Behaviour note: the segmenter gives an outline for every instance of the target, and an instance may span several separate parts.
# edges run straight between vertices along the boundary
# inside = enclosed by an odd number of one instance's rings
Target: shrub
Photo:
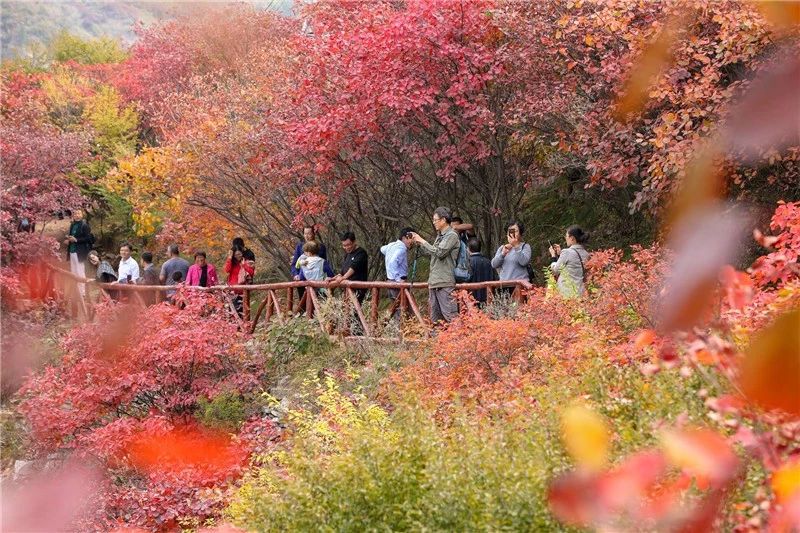
[[[195,414],[208,421],[228,423],[241,418],[240,405],[231,399],[259,391],[264,366],[261,357],[244,349],[245,337],[225,312],[222,302],[204,294],[186,294],[183,308],[161,303],[136,316],[123,306],[108,304],[97,308],[98,321],[75,328],[62,342],[63,360],[30,377],[21,390],[20,409],[30,427],[36,450],[43,453],[67,449],[80,456],[93,456],[101,460],[115,475],[98,514],[107,522],[91,526],[102,528],[121,522],[151,529],[172,529],[184,518],[211,518],[220,508],[223,499],[217,494],[239,475],[249,445],[233,441],[229,445],[237,460],[225,462],[225,467],[208,469],[204,463],[181,468],[145,469],[131,461],[130,449],[139,442],[164,439],[176,432],[198,432]]]
[[[614,364],[598,356],[582,361],[575,373],[567,371],[555,364],[538,368],[539,384],[527,384],[522,394],[532,399],[524,408],[524,416],[509,418],[476,417],[470,408],[455,406],[445,425],[438,422],[437,412],[407,389],[395,395],[391,413],[360,396],[345,393],[331,380],[316,387],[314,404],[290,415],[292,436],[280,451],[264,454],[225,513],[237,525],[251,531],[300,531],[326,528],[337,531],[385,530],[484,531],[537,531],[565,529],[547,511],[546,487],[555,473],[566,470],[571,463],[559,440],[561,408],[579,396],[612,419],[616,437],[611,446],[615,459],[654,442],[655,428],[684,418],[699,422],[707,415],[699,379],[690,380],[688,393],[685,380],[677,370],[648,377],[631,367]]]
[[[242,397],[238,394],[230,392],[225,392],[215,396],[210,400],[200,397],[197,403],[197,419],[205,426],[214,429],[236,431],[242,422],[247,418],[246,413],[246,407]]]

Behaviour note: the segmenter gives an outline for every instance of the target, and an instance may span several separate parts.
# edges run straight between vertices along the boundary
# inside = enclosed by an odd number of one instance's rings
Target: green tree
[[[95,64],[118,63],[124,60],[127,55],[118,41],[110,37],[104,36],[93,39],[83,39],[64,30],[55,36],[50,45],[52,59],[58,62],[64,62],[72,60],[82,64]]]

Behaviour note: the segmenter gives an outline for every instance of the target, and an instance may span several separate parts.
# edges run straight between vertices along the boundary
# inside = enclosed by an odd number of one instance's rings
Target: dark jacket
[[[70,230],[67,235],[72,235],[72,225],[79,224],[76,233],[74,235],[76,239],[75,248],[76,248],[75,252],[80,262],[85,262],[92,248],[93,238],[90,227],[86,221],[82,220],[77,222],[73,221],[70,226]],[[69,245],[67,248],[67,259],[69,259]]]
[[[302,270],[296,266],[298,258],[303,254],[303,246],[306,242],[300,241],[296,246],[293,258],[291,264],[291,273],[292,277],[296,276],[300,276],[300,280],[305,280]],[[327,254],[325,244],[319,243],[320,248],[318,256],[325,260],[324,267],[324,273],[330,277],[334,277],[334,273],[327,260]]]
[[[478,253],[471,253],[469,258],[471,265],[471,276],[469,282],[473,283],[498,280],[497,271],[492,267],[491,262],[488,258]],[[487,299],[487,293],[486,289],[479,289],[471,292],[478,303],[485,303]]]

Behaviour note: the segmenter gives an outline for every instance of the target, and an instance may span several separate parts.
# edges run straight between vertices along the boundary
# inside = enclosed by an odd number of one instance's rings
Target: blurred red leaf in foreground
[[[149,435],[133,442],[126,451],[136,467],[144,471],[169,471],[178,472],[188,468],[215,471],[226,471],[234,467],[244,459],[244,452],[225,435],[197,429],[191,426],[172,430],[165,434]]]
[[[693,477],[701,488],[709,486],[719,487],[727,482],[735,471],[738,464],[738,459],[724,437],[709,429],[695,428],[688,428],[680,431],[672,430],[664,431],[661,437],[662,446],[671,463]]]
[[[244,459],[244,452],[229,439],[226,435],[204,431],[191,427],[186,427],[172,430],[166,434],[148,435],[133,442],[127,449],[128,455],[135,466],[144,471],[170,471],[177,472],[189,468],[202,470],[225,471],[234,467]]]
[[[750,219],[741,212],[722,203],[694,211],[679,222],[672,231],[670,247],[677,253],[665,287],[657,296],[656,306],[658,310],[659,326],[662,331],[685,330],[702,322],[710,312],[714,302],[713,295],[717,285],[720,269],[735,259]]]
[[[636,66],[621,92],[614,110],[614,118],[620,121],[626,121],[631,118],[631,114],[635,114],[642,110],[649,97],[648,90],[667,65],[672,59],[671,49],[677,39],[677,31],[683,19],[677,16],[668,20],[656,37],[645,49],[637,62]]]
[[[597,473],[581,468],[556,478],[550,486],[548,497],[552,511],[560,520],[572,525],[612,530],[665,529],[688,531],[705,531],[711,525],[727,492],[739,473],[739,460],[725,438],[708,429],[689,428],[663,432],[661,448],[642,451],[627,458],[622,463],[607,471]],[[703,493],[698,498],[688,498],[692,480]],[[679,468],[683,473],[676,478],[670,472],[672,468]]]
[[[755,337],[746,351],[740,369],[740,382],[742,390],[748,399],[764,409],[779,409],[795,416],[800,416],[800,310],[795,310],[780,317],[770,326]]]
[[[731,110],[730,119],[721,132],[726,143],[735,153],[743,155],[746,160],[758,160],[767,150],[780,151],[787,147],[800,145],[800,98],[797,93],[800,86],[800,58],[795,57],[790,59],[779,58],[774,66],[756,80],[741,102]]]
[[[753,2],[765,18],[777,26],[782,27],[789,27],[800,24],[800,2],[793,0],[759,0]]]

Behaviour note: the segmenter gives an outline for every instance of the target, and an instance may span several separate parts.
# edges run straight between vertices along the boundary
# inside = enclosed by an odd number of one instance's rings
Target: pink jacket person
[[[192,264],[189,268],[187,273],[186,284],[189,286],[200,286],[201,271],[201,267],[196,264]],[[212,264],[208,263],[207,266],[207,287],[218,285],[219,283],[218,277],[215,268]]]

